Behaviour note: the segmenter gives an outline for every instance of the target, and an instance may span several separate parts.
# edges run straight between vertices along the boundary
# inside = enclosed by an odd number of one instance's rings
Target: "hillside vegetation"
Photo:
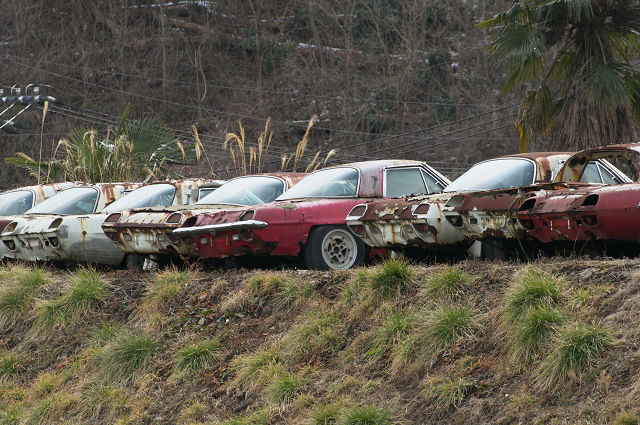
[[[15,263],[0,270],[0,424],[186,423],[201,424],[487,424],[526,423],[549,424],[638,424],[640,393],[638,346],[640,335],[640,263],[636,260],[590,260],[543,260],[531,264],[467,261],[451,266],[409,265],[402,260],[390,260],[375,266],[346,272],[278,271],[215,271],[167,269],[151,275],[123,271],[100,272],[84,268],[70,271],[50,270]]]

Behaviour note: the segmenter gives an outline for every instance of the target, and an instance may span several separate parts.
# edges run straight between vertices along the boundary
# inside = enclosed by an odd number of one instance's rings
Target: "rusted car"
[[[323,169],[311,174],[272,203],[213,214],[202,214],[188,221],[172,233],[196,245],[196,254],[203,258],[223,258],[248,255],[262,256],[300,257],[308,267],[315,269],[347,269],[361,264],[365,256],[365,244],[350,233],[345,224],[345,216],[350,209],[364,199],[377,199],[439,192],[450,183],[448,179],[423,162],[399,160],[361,162]]]
[[[219,186],[224,182],[196,179],[160,182],[141,186],[137,184],[101,184],[74,188],[66,192],[66,196],[51,198],[50,202],[29,210],[22,218],[17,218],[5,228],[0,236],[7,256],[24,260],[67,261],[114,265],[122,263],[125,254],[102,232],[101,225],[109,213],[135,207],[154,205],[185,205],[198,196],[200,186],[215,187]]]
[[[231,180],[212,193],[199,199],[197,203],[186,208],[174,206],[169,207],[141,208],[111,214],[102,225],[103,232],[125,253],[149,256],[180,256],[187,257],[193,254],[194,247],[181,239],[169,237],[172,231],[185,223],[190,223],[193,217],[201,213],[225,211],[245,206],[271,202],[307,175],[303,173],[282,173],[259,174],[240,177]]]
[[[563,246],[572,249],[582,249],[590,245],[597,249],[608,248],[612,254],[616,251],[622,253],[637,252],[640,235],[640,152],[640,143],[625,145],[614,145],[584,150],[571,157],[562,171],[554,178],[557,183],[569,182],[580,176],[595,172],[588,165],[594,162],[606,160],[618,165],[634,177],[635,181],[621,181],[608,179],[607,185],[591,185],[583,187],[571,187],[529,197],[522,202],[517,213],[518,221],[528,234],[545,245]]]
[[[475,240],[483,240],[485,252],[493,247],[489,241],[516,238],[524,232],[515,217],[520,204],[534,193],[542,193],[566,186],[566,183],[552,183],[552,179],[560,172],[570,154],[561,152],[509,155],[481,162],[475,165],[445,189],[443,194],[365,203],[355,207],[349,212],[346,221],[351,231],[371,246],[404,249],[409,246],[446,251],[460,252],[470,247]],[[596,172],[585,176],[583,180],[603,183],[600,171],[610,179],[618,181],[629,180],[626,176],[605,160],[590,163],[589,169]],[[476,251],[474,255],[483,255]]]
[[[28,210],[39,204],[45,200],[64,190],[68,189],[78,184],[77,183],[67,182],[59,183],[45,184],[22,187],[0,193],[0,231],[8,224],[12,221],[11,217],[23,214]]]

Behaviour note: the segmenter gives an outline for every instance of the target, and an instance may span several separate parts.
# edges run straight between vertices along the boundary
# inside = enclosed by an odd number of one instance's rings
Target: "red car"
[[[174,230],[173,236],[189,239],[196,247],[196,254],[203,258],[221,258],[244,255],[301,256],[309,268],[320,269],[347,269],[361,264],[365,257],[365,244],[349,231],[345,224],[345,217],[352,207],[366,199],[415,195],[440,192],[451,182],[424,162],[401,160],[361,162],[328,168],[312,173],[272,203],[211,214],[201,214],[186,221],[181,228]]]
[[[569,245],[571,248],[581,246],[588,242],[597,245],[604,243],[612,246],[626,244],[636,247],[640,238],[640,184],[638,180],[640,168],[640,143],[625,145],[614,145],[584,150],[572,156],[567,162],[562,172],[554,181],[563,182],[594,171],[585,166],[595,160],[608,160],[634,177],[635,182],[605,182],[609,185],[591,185],[581,188],[558,190],[529,198],[522,203],[517,214],[517,218],[524,229],[533,237],[544,244],[561,245]]]

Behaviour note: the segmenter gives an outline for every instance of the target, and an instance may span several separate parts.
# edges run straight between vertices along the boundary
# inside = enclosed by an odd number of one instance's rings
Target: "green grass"
[[[309,381],[294,374],[287,373],[282,375],[275,375],[268,389],[270,399],[274,402],[282,404],[286,404],[290,402],[307,387]]]
[[[340,410],[338,406],[334,404],[320,404],[312,411],[310,425],[336,425],[338,422]]]
[[[427,293],[438,297],[453,298],[460,296],[473,284],[473,277],[456,267],[448,266],[444,270],[433,273],[426,282],[424,287]]]
[[[398,344],[412,328],[415,322],[416,318],[414,313],[408,310],[394,309],[390,313],[387,319],[381,327],[375,330],[370,340],[367,344],[367,350],[364,357],[371,360],[376,361],[385,355],[387,351]]]
[[[471,307],[461,305],[457,306],[442,306],[428,313],[423,323],[420,327],[420,332],[426,346],[431,348],[436,351],[448,348],[454,344],[458,339],[470,336],[476,327],[476,313]]]
[[[515,280],[510,286],[505,294],[504,305],[505,315],[508,323],[513,324],[531,307],[542,306],[560,306],[563,296],[563,290],[565,286],[564,280],[558,278],[549,272],[544,272],[532,266],[528,266],[518,273]]]
[[[16,425],[20,424],[21,416],[22,418],[22,413],[21,409],[17,406],[12,406],[4,410],[0,410],[0,425]]]
[[[274,349],[251,352],[235,357],[231,363],[231,367],[237,375],[230,381],[229,386],[235,389],[249,393],[253,393],[263,386],[268,382],[272,370],[276,367],[282,365],[282,356],[280,352]]]
[[[297,324],[290,329],[283,339],[283,345],[291,358],[298,361],[304,361],[308,362],[321,359],[326,359],[334,355],[343,348],[346,340],[345,330],[340,318],[335,312],[324,310],[316,310],[306,314],[301,318],[296,320]]]
[[[4,267],[1,274],[4,283],[0,288],[0,326],[5,327],[14,325],[18,319],[26,315],[30,309],[34,299],[40,288],[44,286],[49,280],[49,276],[47,272],[41,268],[35,265],[15,265],[11,267]]]
[[[105,302],[111,290],[111,286],[102,277],[98,271],[92,268],[81,268],[70,276],[71,280],[65,287],[62,294],[57,298],[43,302],[37,308],[34,326],[39,329],[49,330],[57,326],[67,326],[72,323],[76,323],[86,318]]]
[[[174,266],[157,272],[152,279],[147,283],[146,288],[143,298],[143,303],[141,307],[141,311],[153,311],[163,304],[177,297],[181,289],[197,278],[197,271],[187,269],[182,270]]]
[[[568,325],[559,331],[552,344],[552,350],[540,367],[538,384],[543,388],[553,388],[563,384],[572,378],[579,378],[584,371],[594,366],[604,353],[614,345],[614,340],[609,330],[599,325],[584,323]]]
[[[388,409],[377,406],[367,405],[369,406],[360,406],[346,409],[340,422],[341,425],[392,425],[397,423],[397,422],[392,414]]]
[[[174,367],[178,372],[195,371],[201,371],[213,365],[215,361],[219,356],[219,351],[223,348],[220,342],[216,337],[187,345],[180,349],[176,354],[174,361]]]
[[[128,398],[126,391],[123,387],[100,383],[93,383],[83,390],[81,398],[82,404],[87,414],[95,421],[102,416],[104,422],[108,419],[112,422],[113,417],[125,411]]]
[[[268,413],[260,412],[249,416],[241,416],[233,418],[228,419],[220,422],[215,422],[215,425],[267,425],[270,419],[270,415]]]
[[[391,258],[384,261],[380,267],[375,270],[368,276],[370,288],[376,293],[384,297],[391,297],[400,295],[403,292],[413,283],[412,279],[413,273],[407,261],[402,258]]]
[[[293,306],[300,301],[309,298],[314,292],[315,288],[313,284],[308,281],[299,279],[287,279],[281,284],[279,292],[279,296],[282,302],[287,306]]]
[[[638,425],[639,423],[638,418],[637,420],[636,416],[631,413],[626,412],[619,415],[613,425]]]
[[[565,320],[565,316],[555,307],[544,305],[529,308],[519,320],[513,326],[510,351],[513,357],[516,361],[530,361],[552,337]]]
[[[449,378],[433,377],[426,379],[423,385],[422,394],[428,399],[433,401],[436,408],[442,411],[447,411],[452,407],[458,408],[475,385],[465,377],[461,376],[453,379]]]
[[[8,351],[0,354],[0,382],[11,379],[17,375],[21,367],[20,358],[17,353]]]
[[[60,423],[60,418],[64,411],[73,405],[77,404],[80,401],[73,395],[65,393],[55,393],[50,395],[35,405],[28,413],[24,422],[25,425],[40,425],[56,423]]]
[[[134,379],[137,374],[143,371],[148,367],[157,351],[159,344],[157,337],[143,332],[139,332],[125,331],[120,333],[112,338],[97,354],[97,361],[99,373],[104,379],[111,381],[128,381]]]

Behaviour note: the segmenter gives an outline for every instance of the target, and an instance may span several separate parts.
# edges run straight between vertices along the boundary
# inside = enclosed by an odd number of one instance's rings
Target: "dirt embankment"
[[[0,271],[0,423],[72,423],[383,424],[632,423],[640,414],[640,393],[638,345],[640,341],[640,260],[574,260],[558,259],[534,264],[465,261],[454,266],[409,266],[398,262],[350,272],[330,273],[303,271],[165,271],[153,276],[120,271],[97,273],[87,269],[72,273],[50,270],[43,273],[12,265]]]

